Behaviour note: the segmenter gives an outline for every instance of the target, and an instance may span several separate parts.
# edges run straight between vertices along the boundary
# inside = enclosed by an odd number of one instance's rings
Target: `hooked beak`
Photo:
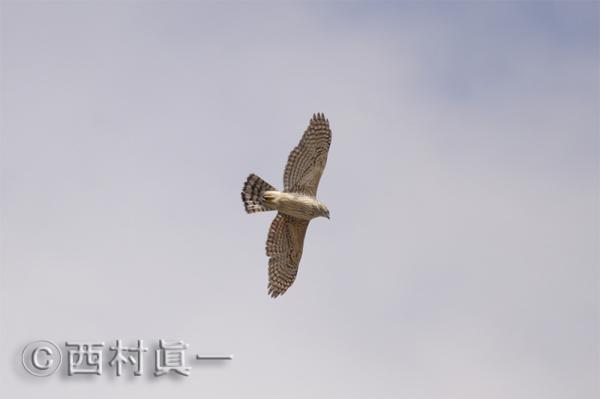
[[[328,212],[325,216],[328,220],[330,220],[330,216]]]

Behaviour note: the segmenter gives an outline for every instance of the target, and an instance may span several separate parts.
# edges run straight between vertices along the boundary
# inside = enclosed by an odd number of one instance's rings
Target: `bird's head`
[[[321,205],[320,210],[320,216],[322,216],[328,219],[330,219],[330,213],[328,209],[325,205]]]

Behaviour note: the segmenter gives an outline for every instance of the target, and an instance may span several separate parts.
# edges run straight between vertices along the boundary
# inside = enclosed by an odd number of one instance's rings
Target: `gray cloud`
[[[3,3],[1,19],[1,216],[2,220],[1,337],[9,354],[0,365],[3,389],[12,397],[74,397],[172,396],[401,397],[593,398],[598,396],[598,143],[599,67],[597,3],[556,4],[274,5],[175,3]],[[241,183],[253,171],[279,187],[287,152],[295,145],[312,112],[325,111],[334,129],[333,146],[318,196],[331,208],[332,220],[311,222],[297,284],[277,302],[267,297],[264,242],[271,215],[244,215],[239,198]],[[25,376],[17,361],[20,348],[36,338],[98,340],[184,338],[195,351],[231,351],[237,358],[223,367],[196,365],[188,380],[117,380],[102,376],[93,381],[54,376],[41,382]]]

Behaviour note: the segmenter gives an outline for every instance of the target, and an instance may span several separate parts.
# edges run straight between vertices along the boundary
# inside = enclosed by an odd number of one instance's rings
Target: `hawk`
[[[247,213],[274,211],[278,212],[271,224],[266,244],[266,253],[269,258],[268,267],[268,293],[274,298],[286,292],[295,280],[303,250],[303,244],[308,225],[311,219],[322,216],[329,219],[329,210],[324,204],[316,199],[317,188],[325,166],[331,141],[331,132],[328,121],[323,114],[318,113],[313,116],[299,143],[290,153],[284,173],[284,190],[280,191],[256,175],[250,174],[243,186],[241,196]]]

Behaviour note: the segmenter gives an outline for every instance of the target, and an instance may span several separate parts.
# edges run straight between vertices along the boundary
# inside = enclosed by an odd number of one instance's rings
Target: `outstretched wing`
[[[328,152],[331,141],[331,132],[328,121],[323,114],[315,114],[311,120],[299,143],[290,153],[284,174],[284,191],[289,192],[297,192],[312,196],[316,196],[317,188],[322,174],[326,164]]]
[[[268,293],[274,298],[284,293],[292,284],[296,277],[300,260],[302,255],[304,239],[309,221],[296,218],[280,213],[279,212],[272,223],[270,228],[266,245],[266,254],[270,257],[268,272],[269,276]]]

